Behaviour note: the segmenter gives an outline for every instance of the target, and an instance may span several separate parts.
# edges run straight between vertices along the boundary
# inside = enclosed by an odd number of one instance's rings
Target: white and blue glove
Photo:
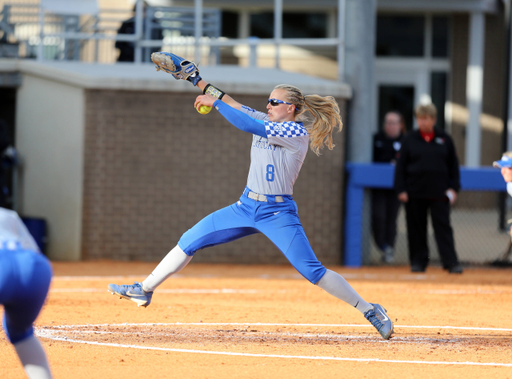
[[[151,54],[151,59],[156,66],[156,70],[158,71],[162,70],[172,75],[176,80],[186,80],[191,82],[195,87],[201,79],[197,65],[193,62],[187,60],[177,55],[167,52],[156,52]]]

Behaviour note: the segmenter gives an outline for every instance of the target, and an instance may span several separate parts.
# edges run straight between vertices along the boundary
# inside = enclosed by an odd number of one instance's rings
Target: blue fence
[[[371,188],[393,188],[394,166],[389,164],[373,163],[375,164],[353,163],[346,164],[347,179],[346,196],[345,234],[344,253],[344,262],[345,266],[358,267],[362,266],[363,212],[364,190]],[[460,171],[461,177],[461,191],[506,191],[506,185],[498,169],[490,167],[485,167],[474,169],[461,167]]]

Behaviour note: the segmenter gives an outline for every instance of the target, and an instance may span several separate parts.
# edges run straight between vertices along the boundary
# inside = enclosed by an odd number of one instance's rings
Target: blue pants
[[[46,257],[37,252],[30,251],[0,250],[0,304],[4,304],[4,311],[3,326],[10,341],[14,344],[25,339],[33,334],[33,323],[37,317],[45,301],[51,280],[52,270],[50,263]]]
[[[319,262],[310,245],[299,219],[297,205],[291,196],[283,196],[284,202],[276,203],[273,196],[268,196],[269,202],[258,202],[247,197],[248,189],[246,189],[238,202],[208,215],[193,227],[183,234],[178,243],[179,247],[188,255],[192,256],[198,250],[232,241],[256,233],[262,233],[270,239],[286,257],[299,273],[311,282],[315,284],[322,278],[326,271],[325,267]]]

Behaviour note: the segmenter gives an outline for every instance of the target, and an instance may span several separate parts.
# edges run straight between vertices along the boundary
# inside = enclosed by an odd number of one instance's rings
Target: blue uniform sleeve
[[[265,129],[265,125],[263,121],[254,119],[244,113],[237,110],[231,107],[220,100],[216,100],[213,105],[230,123],[239,129],[243,131],[267,138],[267,134]]]

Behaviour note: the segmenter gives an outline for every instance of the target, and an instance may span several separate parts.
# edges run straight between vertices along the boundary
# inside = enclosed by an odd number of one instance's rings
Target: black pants
[[[376,245],[382,250],[387,246],[394,247],[396,236],[396,220],[400,204],[395,191],[391,190],[376,189],[372,191],[372,227],[373,235]]]
[[[435,238],[444,269],[448,269],[459,263],[454,245],[453,230],[450,223],[450,205],[447,199],[437,200],[418,198],[409,198],[409,201],[405,204],[409,247],[409,256],[411,265],[418,265],[422,267],[427,267],[429,260],[429,253],[427,239],[427,215],[429,208],[433,227]]]

